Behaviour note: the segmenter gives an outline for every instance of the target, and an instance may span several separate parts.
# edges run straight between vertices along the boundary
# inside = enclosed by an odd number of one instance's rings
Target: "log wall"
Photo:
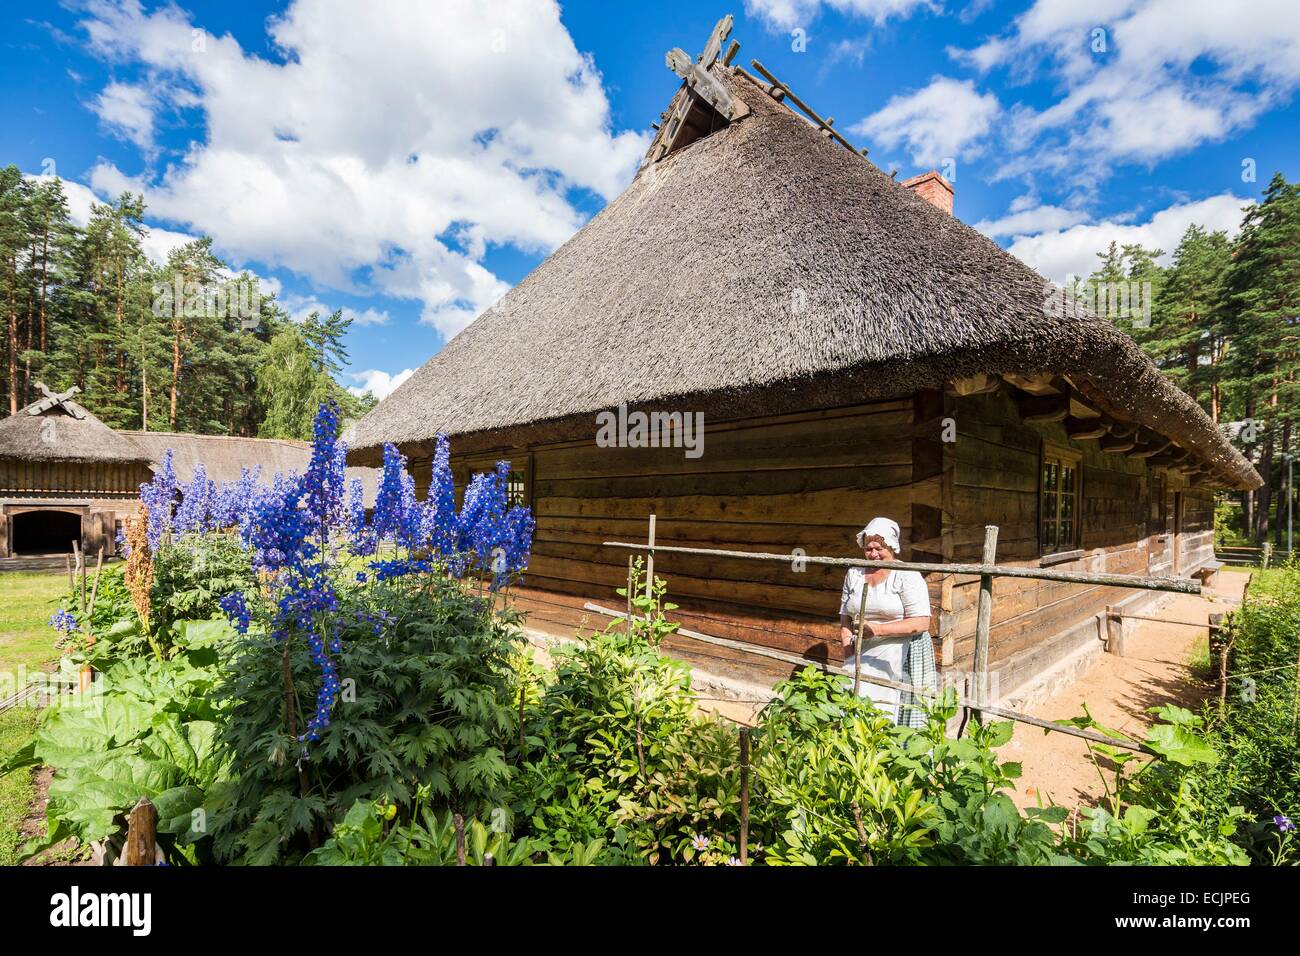
[[[564,632],[583,624],[600,629],[608,620],[581,607],[587,600],[621,610],[629,551],[601,546],[603,540],[644,542],[652,512],[660,545],[858,557],[854,534],[873,515],[891,516],[901,524],[904,560],[978,562],[986,523],[999,525],[998,563],[1124,573],[1168,573],[1176,538],[1182,574],[1212,557],[1213,495],[1186,488],[1176,475],[1154,479],[1143,461],[1100,452],[1097,442],[1070,442],[1061,425],[1026,425],[1005,393],[957,398],[934,389],[903,399],[806,413],[706,424],[703,456],[687,459],[680,448],[601,448],[592,439],[495,450],[468,458],[452,453],[458,493],[474,471],[490,469],[500,457],[527,471],[526,495],[538,521],[533,553],[520,598],[534,624]],[[806,655],[810,659],[839,661],[838,604],[843,572],[832,568],[660,553],[655,573],[668,581],[668,600],[680,606],[671,616],[688,629]],[[995,667],[1030,651],[1135,591],[1001,578],[996,582],[990,660]],[[1039,552],[1039,475],[1044,440],[1081,454],[1079,553],[1045,558]],[[973,651],[978,579],[938,574],[929,576],[938,659],[947,668],[968,668]],[[411,461],[419,495],[427,495],[430,461]],[[1158,530],[1162,495],[1167,529]]]
[[[978,562],[986,523],[999,525],[997,561],[1021,566],[1131,574],[1171,574],[1177,541],[1177,571],[1184,575],[1213,557],[1213,493],[1187,487],[1178,475],[1154,477],[1143,460],[1101,451],[1096,441],[1069,441],[1061,424],[1024,424],[1010,399],[1002,392],[955,399],[956,439],[951,448],[953,560]],[[1137,593],[1129,589],[1003,578],[995,581],[989,663],[996,668]],[[1044,557],[1039,546],[1039,486],[1043,443],[1075,449],[1082,457],[1078,510],[1080,537],[1077,550]],[[978,582],[974,577],[953,577],[951,599],[940,622],[943,664],[961,669],[969,667],[973,654]],[[1174,515],[1181,506],[1181,524]]]
[[[625,601],[614,592],[626,583],[628,550],[602,547],[602,540],[645,542],[649,515],[656,514],[656,541],[662,545],[858,557],[854,536],[867,520],[880,513],[898,521],[908,557],[938,550],[940,455],[928,433],[917,441],[921,465],[913,467],[914,422],[931,412],[911,398],[801,414],[705,424],[703,455],[686,459],[682,448],[603,448],[593,439],[504,450],[463,462],[453,451],[453,471],[460,488],[473,470],[490,467],[498,457],[527,462],[527,490],[538,523],[526,584],[532,595],[565,607],[534,610],[534,619],[549,613],[555,623],[570,626],[582,617],[581,604],[589,600],[620,609]],[[825,659],[839,659],[838,610],[843,571],[826,567],[692,556],[660,554],[654,571],[668,581],[668,600],[681,606],[672,616],[689,629]],[[412,462],[419,495],[427,494],[429,462]]]

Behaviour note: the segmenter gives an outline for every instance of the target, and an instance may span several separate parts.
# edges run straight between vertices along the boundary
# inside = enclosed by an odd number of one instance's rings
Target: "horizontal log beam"
[[[1144,459],[1149,459],[1163,452],[1172,445],[1172,441],[1168,439],[1157,439],[1152,443],[1135,448],[1128,453],[1129,457]]]
[[[843,567],[858,567],[876,569],[914,570],[923,573],[933,573],[1022,578],[1084,584],[1113,586],[1178,593],[1201,594],[1200,582],[1185,579],[1121,574],[1078,572],[979,564],[951,564],[920,562],[883,561],[819,556],[799,556],[798,560],[805,563]],[[612,541],[603,541],[602,546],[660,553],[692,554],[753,560],[779,561],[789,565],[792,561],[792,554],[689,548]]]
[[[1108,428],[1106,422],[1102,418],[1092,419],[1081,419],[1068,416],[1065,420],[1065,427],[1068,437],[1074,440],[1092,440],[1099,439],[1108,434]]]
[[[1017,403],[1022,420],[1027,423],[1054,423],[1064,421],[1070,414],[1070,403],[1068,395],[1030,395]]]
[[[1001,377],[988,373],[979,373],[978,375],[952,381],[948,387],[949,393],[959,397],[996,392],[1000,389],[1003,383]]]
[[[1100,447],[1103,452],[1112,453],[1116,453],[1127,452],[1135,447],[1137,442],[1136,435],[1122,436],[1117,436],[1112,433],[1100,440]]]

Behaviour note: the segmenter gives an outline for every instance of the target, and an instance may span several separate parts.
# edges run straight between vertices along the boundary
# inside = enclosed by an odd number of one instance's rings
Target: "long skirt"
[[[927,632],[913,637],[877,638],[864,643],[861,658],[861,676],[879,678],[933,690],[938,689],[937,673],[932,640]],[[859,687],[859,695],[871,698],[875,705],[899,725],[920,728],[926,725],[925,711],[913,693],[879,685],[863,680]],[[855,670],[851,651],[844,664],[845,671],[851,675]]]

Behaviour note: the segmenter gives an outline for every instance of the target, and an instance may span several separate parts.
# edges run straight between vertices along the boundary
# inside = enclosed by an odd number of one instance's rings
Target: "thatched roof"
[[[895,396],[984,372],[1063,375],[1115,417],[1145,424],[1213,465],[1218,479],[1237,488],[1254,487],[1260,478],[1193,401],[1168,381],[1131,339],[1102,319],[1047,314],[1043,278],[984,236],[930,204],[772,99],[744,74],[718,64],[713,71],[751,113],[642,169],[627,190],[355,425],[348,437],[358,462],[377,463],[382,442],[393,442],[421,456],[438,430],[495,446],[594,434],[593,414],[620,404],[706,412],[711,418],[765,414]]]
[[[79,390],[76,386],[63,393],[55,394],[36,382],[45,396],[0,421],[0,458],[39,461],[81,463],[128,463],[149,461],[149,456],[71,399]]]
[[[173,466],[179,483],[184,484],[192,480],[195,464],[202,463],[208,478],[220,484],[238,479],[243,468],[261,468],[259,481],[268,484],[275,473],[304,472],[310,462],[311,448],[308,443],[290,440],[201,435],[178,433],[126,431],[120,433],[154,464],[158,463],[169,448],[173,453]],[[366,492],[366,505],[372,507],[376,495],[380,473],[376,468],[348,467],[347,474],[349,484],[353,478],[361,478]]]

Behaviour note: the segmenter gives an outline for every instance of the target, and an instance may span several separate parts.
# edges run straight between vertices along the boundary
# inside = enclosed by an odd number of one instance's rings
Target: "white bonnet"
[[[897,556],[901,553],[900,530],[898,523],[886,517],[874,517],[856,536],[856,540],[859,547],[863,547],[866,539],[872,536],[879,536],[887,547]]]

